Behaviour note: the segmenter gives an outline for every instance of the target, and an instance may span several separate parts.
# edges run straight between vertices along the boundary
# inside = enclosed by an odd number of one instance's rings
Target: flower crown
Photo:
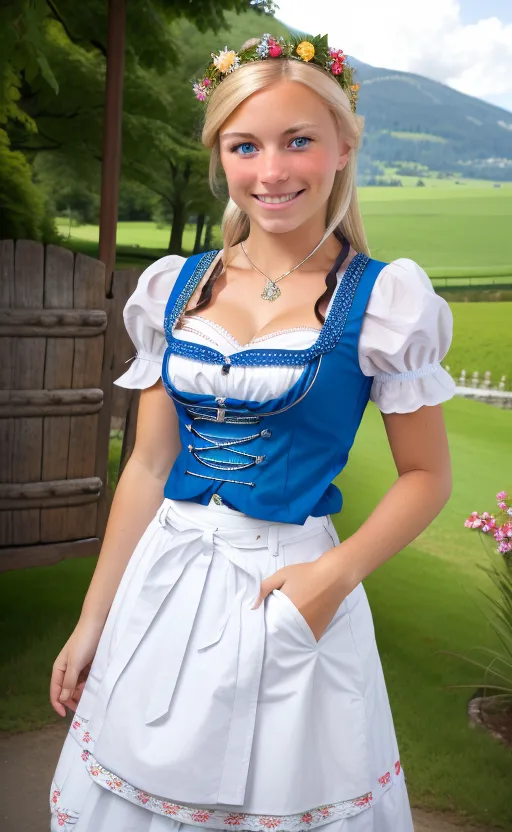
[[[340,85],[348,96],[352,112],[356,111],[356,104],[360,85],[353,83],[354,70],[342,50],[333,49],[328,46],[327,35],[319,36],[295,36],[287,40],[264,33],[261,38],[256,38],[246,41],[238,52],[228,50],[227,46],[217,54],[211,53],[213,61],[207,68],[203,78],[196,81],[193,85],[193,90],[198,100],[205,101],[211,93],[225,78],[229,74],[244,64],[269,59],[290,58],[314,64],[329,73]]]

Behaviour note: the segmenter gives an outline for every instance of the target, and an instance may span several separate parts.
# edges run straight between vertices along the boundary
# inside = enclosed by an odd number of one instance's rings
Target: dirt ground
[[[50,782],[69,723],[69,715],[58,724],[38,731],[0,737],[0,832],[49,832],[49,811],[48,806]],[[426,812],[413,808],[414,826],[416,832],[496,832],[488,828],[461,825],[444,814]]]

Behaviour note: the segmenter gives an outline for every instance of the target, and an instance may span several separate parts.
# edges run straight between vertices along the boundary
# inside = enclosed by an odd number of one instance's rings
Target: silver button
[[[216,493],[217,494],[214,494],[212,498],[213,502],[217,505],[221,505],[223,504],[223,500],[221,496],[220,495]]]
[[[261,437],[265,438],[269,438],[272,434],[270,430],[268,429],[263,429],[261,432]]]

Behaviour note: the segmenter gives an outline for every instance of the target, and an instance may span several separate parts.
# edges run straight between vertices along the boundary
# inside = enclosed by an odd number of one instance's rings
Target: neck
[[[295,266],[310,254],[318,244],[325,232],[325,228],[298,228],[291,232],[281,233],[268,233],[253,223],[248,237],[244,244],[245,249],[253,261],[265,274],[274,279]],[[330,234],[314,254],[306,262],[302,268],[313,271],[318,270],[329,271],[340,250],[340,244],[334,234]]]

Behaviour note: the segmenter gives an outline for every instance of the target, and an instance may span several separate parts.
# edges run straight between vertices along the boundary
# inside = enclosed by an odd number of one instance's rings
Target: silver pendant
[[[269,301],[273,301],[277,299],[281,294],[279,287],[271,280],[268,277],[266,281],[265,287],[261,295],[262,298]]]

